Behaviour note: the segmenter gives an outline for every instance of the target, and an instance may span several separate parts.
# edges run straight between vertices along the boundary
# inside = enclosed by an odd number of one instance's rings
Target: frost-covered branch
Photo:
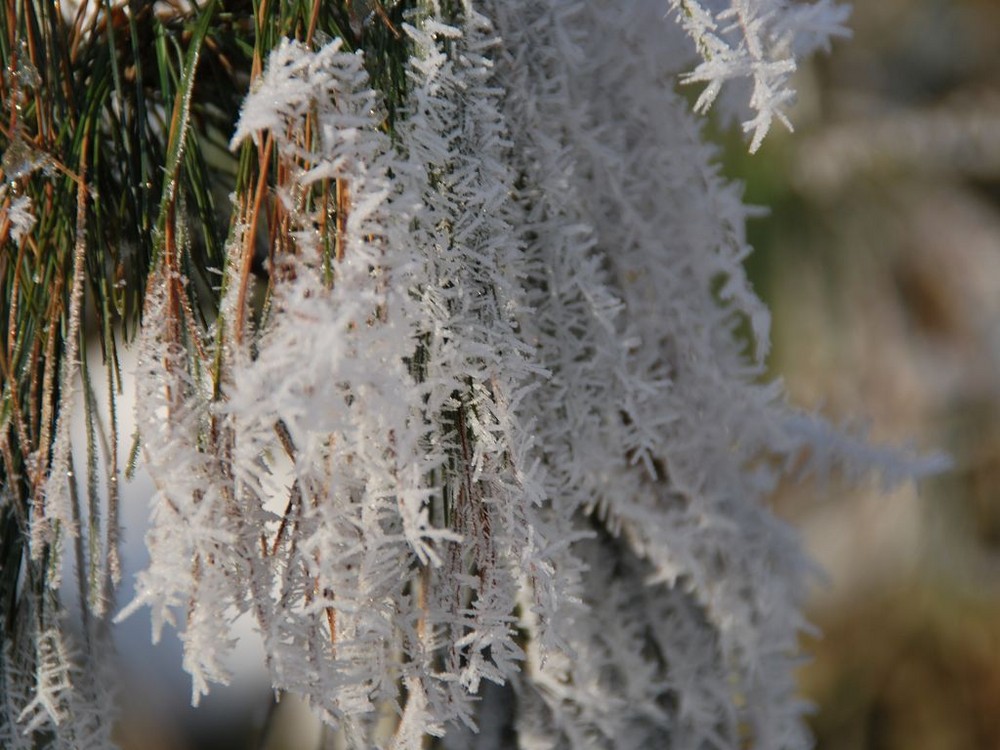
[[[195,701],[229,676],[233,621],[248,614],[262,635],[272,688],[302,696],[351,748],[485,747],[502,735],[527,748],[757,747],[793,750],[810,746],[793,682],[805,587],[814,571],[791,530],[771,515],[764,502],[781,477],[800,471],[880,472],[894,482],[936,467],[852,438],[786,405],[780,385],[764,382],[771,318],[745,275],[747,210],[738,187],[722,178],[698,117],[673,87],[690,63],[690,37],[703,59],[685,79],[708,84],[696,108],[703,112],[730,80],[750,81],[752,151],[787,107],[795,61],[841,32],[846,11],[830,2],[653,0],[466,0],[450,3],[350,4],[341,38],[321,34],[322,12],[299,19],[305,41],[282,39],[259,56],[230,144],[241,162],[219,296],[198,305],[197,253],[181,190],[171,182],[144,295],[135,383],[141,454],[156,487],[146,541],[151,558],[119,620],[148,605],[156,640],[166,624],[178,630]],[[38,621],[32,653],[7,649],[0,660],[3,741],[18,747],[25,730],[81,737],[62,727],[110,695],[82,676],[57,619]],[[70,458],[62,419],[47,481],[57,499]],[[16,199],[3,208],[19,243],[34,229],[28,203]],[[61,495],[60,516],[33,528],[32,546],[53,542],[56,521],[71,529],[71,507]],[[191,102],[184,123],[206,115]],[[74,374],[75,342],[63,373]],[[177,176],[192,166],[177,155]]]

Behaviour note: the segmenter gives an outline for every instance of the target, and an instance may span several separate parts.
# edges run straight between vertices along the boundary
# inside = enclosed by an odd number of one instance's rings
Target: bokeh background
[[[990,0],[856,0],[850,25],[854,35],[799,71],[796,134],[773,133],[757,155],[749,157],[737,134],[724,134],[726,173],[746,183],[746,201],[772,209],[749,227],[755,253],[750,262],[755,286],[774,311],[772,371],[784,378],[791,400],[858,429],[868,429],[874,440],[949,453],[954,469],[920,485],[884,493],[877,485],[860,489],[787,487],[776,500],[777,511],[803,530],[807,546],[828,572],[816,589],[810,613],[824,635],[805,642],[814,659],[802,672],[803,691],[817,707],[812,722],[820,750],[995,750],[1000,747],[1000,3]]]

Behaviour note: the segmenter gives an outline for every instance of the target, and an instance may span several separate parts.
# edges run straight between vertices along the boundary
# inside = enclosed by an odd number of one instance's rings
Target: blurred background
[[[756,288],[774,312],[772,372],[783,377],[792,401],[857,429],[869,429],[873,440],[946,451],[954,462],[953,470],[918,487],[897,490],[787,487],[776,500],[777,511],[803,530],[807,545],[829,576],[815,591],[810,615],[824,635],[805,644],[814,659],[802,672],[803,690],[817,708],[812,723],[820,750],[994,750],[1000,747],[1000,2],[994,0],[856,0],[850,25],[855,34],[801,69],[794,135],[772,132],[757,156],[749,156],[737,134],[724,134],[726,173],[746,183],[746,202],[770,207],[769,215],[750,224],[752,274]]]

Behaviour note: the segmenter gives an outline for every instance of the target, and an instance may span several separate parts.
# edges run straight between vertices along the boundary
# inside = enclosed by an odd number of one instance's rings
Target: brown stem
[[[260,161],[260,171],[251,210],[246,227],[240,273],[240,281],[236,309],[236,319],[234,325],[234,339],[237,344],[242,343],[244,328],[246,299],[249,286],[249,279],[252,266],[253,246],[255,239],[257,222],[259,217],[262,200],[267,184],[267,178],[273,146],[273,137],[269,133],[265,143],[263,156]]]
[[[336,226],[335,249],[335,257],[338,262],[343,261],[345,250],[346,228],[350,206],[349,184],[346,179],[341,178],[337,178],[336,183]]]

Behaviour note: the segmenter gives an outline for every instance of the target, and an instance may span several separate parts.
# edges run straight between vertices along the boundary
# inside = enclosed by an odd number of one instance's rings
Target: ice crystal
[[[9,206],[4,213],[5,217],[10,223],[10,236],[14,242],[18,243],[31,232],[37,221],[31,199],[28,195],[17,195],[10,198]],[[8,196],[8,186],[0,186],[0,201]]]
[[[844,25],[851,7],[828,0],[801,3],[793,0],[670,0],[669,4],[681,25],[694,41],[701,59],[696,68],[685,76],[687,81],[707,84],[696,104],[696,110],[704,112],[713,104],[726,82],[741,81],[751,85],[748,103],[752,116],[743,123],[743,128],[751,137],[750,151],[757,151],[775,118],[791,129],[786,111],[794,96],[790,80],[798,60],[818,49],[828,48],[831,38],[848,35]]]

